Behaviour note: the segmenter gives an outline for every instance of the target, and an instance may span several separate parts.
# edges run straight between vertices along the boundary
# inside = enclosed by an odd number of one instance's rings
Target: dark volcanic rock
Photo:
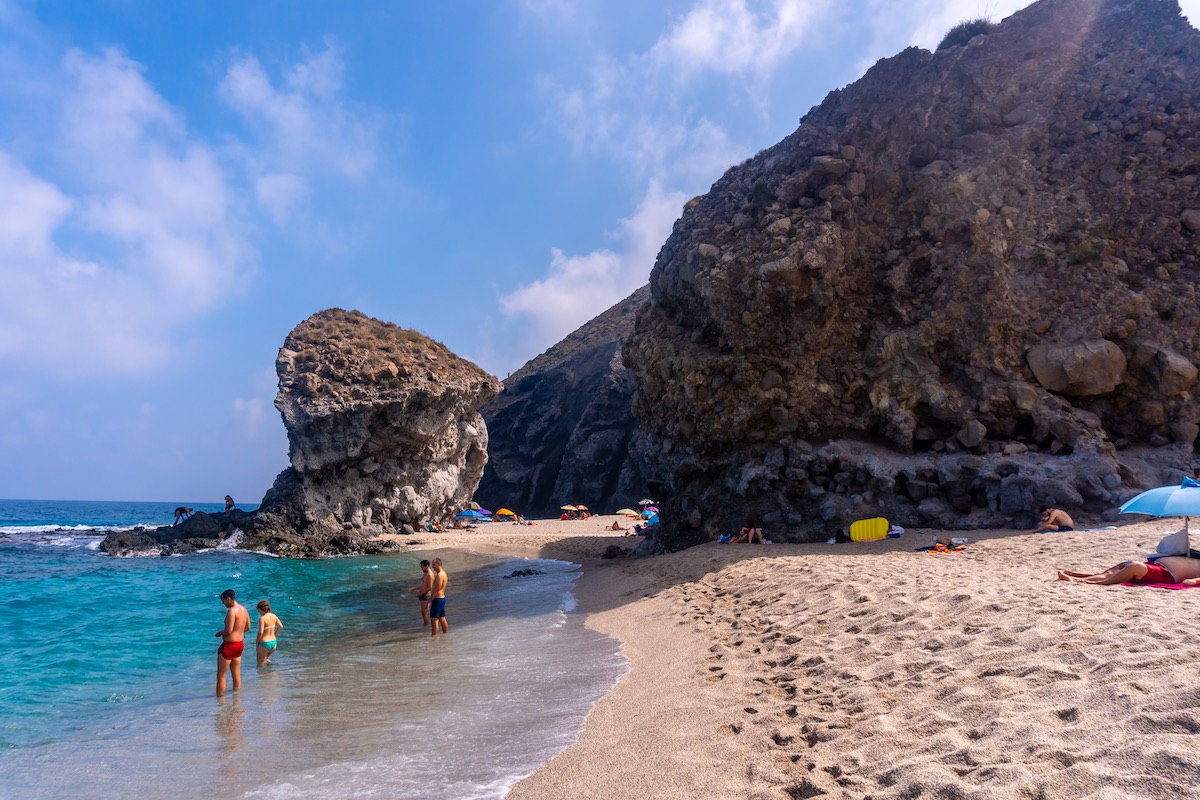
[[[763,519],[774,538],[820,538],[858,518],[883,514],[904,525],[960,527],[1025,524],[1034,505],[1048,499],[1088,515],[1105,514],[1137,485],[1165,482],[1191,464],[1200,413],[1194,386],[1200,355],[1200,232],[1200,37],[1170,0],[1041,0],[966,44],[935,53],[913,48],[878,63],[858,82],[830,94],[786,140],[732,169],[684,213],[662,249],[651,277],[652,298],[623,350],[637,381],[635,408],[653,445],[658,476],[669,483],[663,546],[679,547],[732,527],[749,512]]]
[[[469,501],[487,461],[487,430],[477,409],[502,388],[492,376],[426,337],[353,311],[330,309],[310,317],[289,334],[275,364],[280,384],[276,402],[288,433],[291,467],[280,474],[255,515],[254,530],[246,532],[242,547],[298,556],[376,552],[382,547],[373,536],[410,530],[428,520],[449,517]]]
[[[240,542],[243,534],[254,530],[255,516],[234,508],[228,513],[212,514],[197,512],[177,525],[157,527],[153,529],[137,528],[130,531],[120,531],[107,534],[100,545],[102,551],[115,556],[146,555],[151,554],[168,555],[190,553],[198,550],[215,548],[231,537],[237,537],[234,542]]]
[[[583,326],[505,380],[504,391],[482,409],[490,437],[489,461],[475,497],[487,508],[508,507],[527,516],[556,516],[563,503],[582,503],[596,511],[610,511],[646,496],[648,456],[641,427],[631,410],[633,383],[631,372],[621,363],[619,352],[622,341],[631,332],[636,312],[649,298],[649,287],[644,287]]]

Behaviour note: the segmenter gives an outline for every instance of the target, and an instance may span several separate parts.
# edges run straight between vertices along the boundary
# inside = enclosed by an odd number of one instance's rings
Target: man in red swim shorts
[[[245,608],[236,602],[235,590],[229,589],[221,593],[221,601],[227,610],[224,627],[214,635],[223,639],[217,651],[217,668],[216,691],[218,695],[226,693],[226,671],[231,672],[233,677],[233,691],[239,690],[241,685],[240,674],[240,665],[244,647],[244,637],[250,628],[249,614]]]
[[[1200,585],[1200,559],[1195,559],[1184,556],[1165,556],[1151,562],[1124,562],[1099,573],[1091,574],[1061,570],[1057,570],[1056,577],[1059,580],[1098,585],[1111,585],[1125,583],[1150,584],[1177,584],[1185,586],[1193,586]]]

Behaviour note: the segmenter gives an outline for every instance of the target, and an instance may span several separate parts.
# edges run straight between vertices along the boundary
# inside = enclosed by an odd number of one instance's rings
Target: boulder
[[[375,537],[423,526],[428,520],[449,518],[469,502],[487,464],[487,429],[477,409],[501,389],[497,379],[419,333],[354,312],[329,308],[303,321],[287,336],[275,364],[280,384],[276,402],[288,434],[290,467],[283,471],[265,496],[241,547],[297,556],[373,552],[386,548]]]
[[[1101,339],[1070,343],[1051,343],[1038,345],[1028,352],[1028,363],[1039,383],[1048,390],[1074,396],[1091,396],[1109,393],[1114,390],[1124,377],[1126,366],[1126,359],[1120,348],[1111,341]]]
[[[1169,348],[1159,349],[1155,355],[1153,363],[1153,372],[1158,382],[1158,389],[1162,394],[1167,396],[1180,394],[1190,388],[1195,383],[1198,371],[1196,367],[1189,359]]]
[[[1039,0],[1004,20],[972,46],[931,53],[914,47],[876,63],[861,79],[828,95],[786,139],[727,171],[707,194],[689,203],[659,253],[650,277],[651,297],[621,349],[635,380],[634,407],[648,441],[665,524],[655,544],[665,550],[703,541],[748,515],[779,513],[788,526],[778,538],[814,541],[860,517],[882,515],[904,524],[961,527],[1026,525],[1038,502],[1074,503],[1081,519],[1105,517],[1126,493],[1164,478],[1162,463],[1193,464],[1189,426],[1200,420],[1193,367],[1200,363],[1200,256],[1189,210],[1200,209],[1194,152],[1200,136],[1200,35],[1170,2],[1156,0]],[[719,259],[696,258],[700,243],[720,253]],[[1001,475],[992,461],[1016,470]]]

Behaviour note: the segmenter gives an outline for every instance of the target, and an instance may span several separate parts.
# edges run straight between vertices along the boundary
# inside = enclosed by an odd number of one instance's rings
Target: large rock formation
[[[475,498],[490,509],[506,506],[528,516],[553,516],[564,503],[583,503],[593,510],[610,511],[636,501],[646,495],[648,457],[641,427],[631,410],[633,378],[618,354],[624,338],[631,332],[637,310],[649,300],[649,289],[645,286],[583,326],[505,380],[503,392],[481,409],[490,435],[489,461]]]
[[[1200,35],[1181,16],[1174,0],[1041,0],[966,44],[933,53],[913,48],[878,63],[858,82],[829,95],[786,140],[725,173],[708,194],[691,202],[658,256],[651,278],[652,298],[623,350],[640,390],[635,404],[672,492],[665,515],[673,548],[729,528],[748,512],[760,516],[778,537],[821,538],[856,518],[884,514],[905,525],[1021,525],[1043,499],[1100,516],[1140,484],[1166,482],[1191,465],[1200,413],[1195,387],[1200,351]]]
[[[501,389],[498,380],[425,336],[354,312],[332,309],[313,315],[289,333],[275,363],[280,385],[276,401],[288,434],[291,466],[280,474],[264,499],[241,546],[295,555],[369,550],[371,536],[409,529],[431,519],[448,517],[468,504],[487,462],[487,430],[477,409]]]

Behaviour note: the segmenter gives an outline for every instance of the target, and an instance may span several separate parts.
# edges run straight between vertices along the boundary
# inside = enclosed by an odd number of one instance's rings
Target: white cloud
[[[548,276],[502,297],[501,306],[507,317],[522,316],[533,320],[537,330],[537,346],[544,347],[557,341],[591,317],[625,297],[645,283],[658,251],[678,216],[687,197],[684,193],[663,190],[653,182],[632,218],[621,220],[618,238],[624,245],[617,250],[601,249],[583,255],[569,256],[557,249],[553,250]]]
[[[648,54],[651,62],[683,74],[693,74],[706,71],[739,77],[768,74],[802,43],[829,4],[824,0],[772,0],[760,11],[756,11],[747,0],[702,0],[683,17],[673,29],[655,43]]]
[[[252,254],[231,221],[231,200],[226,178],[209,148],[189,137],[182,117],[151,88],[140,66],[113,50],[95,58],[73,50],[64,58],[59,76],[60,95],[42,98],[57,109],[56,129],[47,133],[60,183],[51,182],[10,152],[0,151],[0,278],[7,288],[0,298],[0,360],[75,378],[102,373],[132,374],[149,370],[168,359],[174,330],[215,307],[244,283]]]
[[[740,101],[762,108],[760,93],[783,63],[814,33],[816,23],[829,10],[832,0],[699,0],[645,51],[619,57],[604,53],[594,55],[584,85],[564,86],[549,79],[544,83],[553,103],[553,123],[580,156],[601,153],[629,171],[634,181],[647,188],[635,215],[619,224],[625,247],[571,256],[554,249],[547,276],[502,298],[506,315],[532,320],[544,345],[557,339],[645,283],[656,255],[687,198],[703,190],[727,168],[745,158],[753,149],[734,140],[716,116],[697,113],[695,108]],[[555,4],[534,3],[542,13]]]
[[[261,176],[255,182],[255,191],[259,203],[268,213],[277,224],[282,224],[290,218],[298,207],[306,201],[310,193],[305,180],[296,174],[272,172]]]
[[[830,0],[700,0],[646,51],[618,58],[602,52],[594,57],[586,86],[549,86],[554,100],[554,122],[578,152],[598,151],[645,175],[653,175],[669,183],[689,179],[694,182],[699,171],[709,180],[748,154],[747,146],[734,144],[718,122],[710,117],[697,118],[690,103],[692,91],[705,94],[708,103],[721,103],[719,93],[749,101],[763,111],[762,93],[777,69],[807,41],[831,6]],[[686,175],[671,176],[674,164],[686,164]]]
[[[375,170],[379,155],[379,120],[363,110],[351,108],[342,97],[343,65],[338,53],[331,46],[286,70],[277,86],[255,56],[243,56],[229,66],[218,87],[219,97],[245,119],[256,142],[240,151],[254,177],[259,202],[279,224],[296,213],[312,193],[312,181],[327,177],[361,182]]]

